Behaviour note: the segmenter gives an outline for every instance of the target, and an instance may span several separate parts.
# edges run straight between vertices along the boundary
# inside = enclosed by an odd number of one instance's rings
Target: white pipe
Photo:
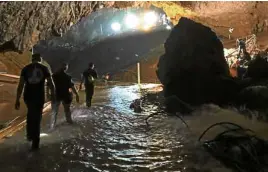
[[[138,61],[137,66],[137,72],[138,84],[140,87],[140,63]]]
[[[100,24],[101,34],[102,37],[103,35],[103,31],[102,24]]]

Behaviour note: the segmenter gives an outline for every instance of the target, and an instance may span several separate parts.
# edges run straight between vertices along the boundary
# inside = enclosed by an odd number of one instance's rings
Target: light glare
[[[128,15],[127,16],[125,20],[126,25],[130,28],[136,28],[139,23],[139,21],[138,17],[134,16],[136,15],[130,14]]]
[[[166,28],[167,30],[171,30],[171,26],[169,25],[167,25]]]
[[[111,28],[115,31],[120,31],[121,29],[121,25],[117,22],[113,23],[112,22]]]
[[[154,25],[157,21],[157,15],[153,12],[149,12],[145,14],[144,17],[144,22],[149,25]]]
[[[145,25],[144,27],[143,25],[143,29],[146,31],[147,31],[151,28],[150,27],[149,25]]]

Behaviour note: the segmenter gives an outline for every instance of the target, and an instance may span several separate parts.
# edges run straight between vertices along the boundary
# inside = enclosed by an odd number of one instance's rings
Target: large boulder
[[[268,62],[266,57],[262,57],[261,55],[257,55],[253,60],[249,62],[247,71],[245,77],[253,78],[255,80],[267,80],[268,78]]]
[[[176,95],[181,100],[192,105],[199,105],[205,103],[214,103],[219,104],[226,103],[231,100],[237,90],[237,85],[235,82],[230,76],[228,65],[224,57],[223,45],[214,32],[210,28],[186,18],[182,17],[177,25],[175,26],[165,44],[165,53],[159,60],[157,74],[159,79],[164,86],[165,97]]]

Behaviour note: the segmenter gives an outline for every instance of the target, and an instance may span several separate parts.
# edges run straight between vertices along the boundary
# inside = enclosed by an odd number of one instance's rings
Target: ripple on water
[[[194,138],[190,137],[189,131],[179,120],[174,118],[160,117],[150,120],[150,127],[145,124],[144,119],[146,114],[136,114],[129,110],[129,103],[140,96],[137,92],[138,86],[131,86],[127,87],[115,87],[107,90],[108,102],[101,105],[95,106],[89,109],[82,107],[77,108],[73,110],[73,116],[79,128],[74,138],[69,138],[68,133],[73,127],[66,128],[64,136],[61,126],[57,129],[59,134],[50,135],[50,139],[54,139],[61,136],[62,140],[43,145],[40,154],[36,155],[31,159],[24,156],[25,154],[21,148],[19,152],[14,152],[6,150],[1,151],[0,160],[0,171],[17,172],[24,171],[30,167],[34,171],[43,171],[48,172],[57,171],[61,172],[104,171],[147,171],[205,171],[220,166],[216,162],[197,145]],[[213,163],[208,165],[208,161]],[[8,162],[12,159],[14,161]]]

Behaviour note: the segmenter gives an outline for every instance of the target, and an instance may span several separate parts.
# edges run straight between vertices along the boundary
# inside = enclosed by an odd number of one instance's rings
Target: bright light
[[[167,30],[171,30],[171,26],[169,25],[167,25],[166,28]]]
[[[154,25],[157,21],[157,15],[153,12],[149,12],[145,14],[144,17],[144,22],[149,25]]]
[[[127,15],[127,17],[125,18],[125,22],[128,27],[131,28],[136,28],[139,23],[139,21],[138,17],[134,16],[136,15],[131,14]]]
[[[112,22],[111,28],[115,31],[120,31],[121,29],[121,25],[117,22],[113,23]]]
[[[144,27],[143,25],[143,30],[147,31],[150,30],[151,27],[149,25],[145,25]]]
[[[40,137],[45,137],[49,135],[45,133],[40,133]]]

